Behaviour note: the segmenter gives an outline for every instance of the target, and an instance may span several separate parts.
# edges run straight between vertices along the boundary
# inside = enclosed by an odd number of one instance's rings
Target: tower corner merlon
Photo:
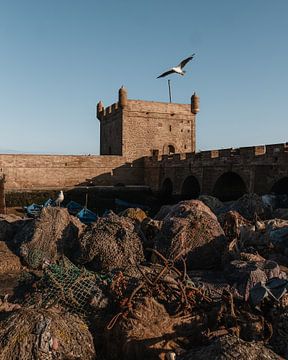
[[[128,97],[127,93],[127,89],[125,89],[123,85],[122,86],[119,90],[119,105],[122,109],[123,108],[127,105]]]
[[[197,97],[195,91],[191,97],[191,111],[195,116],[199,111],[200,109],[199,104],[200,100],[198,95]]]
[[[97,109],[96,114],[98,119],[101,121],[104,115],[104,105],[102,101],[100,100],[97,104]]]

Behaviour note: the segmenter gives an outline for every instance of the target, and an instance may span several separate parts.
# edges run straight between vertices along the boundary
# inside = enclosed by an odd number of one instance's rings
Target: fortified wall
[[[196,139],[196,116],[199,110],[199,99],[194,92],[188,104],[178,104],[127,99],[127,91],[122,87],[119,91],[117,103],[105,108],[101,100],[97,105],[97,117],[100,122],[100,156],[28,155],[0,155],[0,178],[5,177],[5,193],[49,189],[69,189],[84,186],[131,185],[148,186],[155,192],[161,193],[166,196],[177,196],[183,198],[192,198],[202,194],[208,194],[216,196],[223,200],[235,199],[247,192],[255,192],[261,194],[273,192],[288,194],[288,143],[208,151],[195,153]],[[0,189],[3,193],[3,180]]]
[[[268,193],[288,194],[288,142],[278,144],[226,149],[207,151],[203,151],[195,154],[189,153],[149,157],[145,158],[145,183],[151,187],[154,191],[161,192],[167,196],[172,195],[177,195],[183,198],[196,198],[201,194],[207,194],[212,195],[222,200],[230,200],[239,198],[245,193],[270,194]]]

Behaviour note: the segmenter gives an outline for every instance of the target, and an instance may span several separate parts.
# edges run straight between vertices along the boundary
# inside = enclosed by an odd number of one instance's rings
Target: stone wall
[[[144,181],[143,159],[132,161],[120,156],[78,156],[70,155],[66,156],[62,155],[28,155],[16,154],[10,155],[0,154],[0,174],[5,174],[6,178],[5,189],[10,190],[62,188],[66,188],[83,185],[114,185],[119,183],[129,185],[142,185]]]
[[[180,104],[138,100],[131,100],[127,98],[127,92],[123,87],[119,91],[119,101],[105,108],[101,100],[97,105],[97,116],[100,122],[100,154],[103,155],[109,154],[122,155],[132,159],[137,159],[144,156],[149,156],[153,154],[163,154],[187,152],[195,152],[195,128],[196,114],[199,110],[199,99],[194,93],[189,104]]]
[[[226,149],[206,151],[194,154],[189,153],[149,157],[145,158],[145,183],[151,187],[154,191],[158,192],[163,189],[163,185],[168,178],[173,186],[173,195],[180,195],[183,191],[183,187],[184,183],[187,178],[193,178],[199,186],[199,193],[206,194],[215,195],[215,187],[220,178],[222,179],[223,192],[230,187],[241,185],[243,189],[248,192],[255,192],[261,194],[270,193],[275,185],[282,179],[287,179],[288,184],[288,144],[274,144],[263,146],[247,147],[235,149]],[[234,184],[232,178],[236,179]]]

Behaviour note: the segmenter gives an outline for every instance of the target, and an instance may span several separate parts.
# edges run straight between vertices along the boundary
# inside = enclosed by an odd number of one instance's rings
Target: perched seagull
[[[61,190],[58,195],[57,199],[55,201],[55,205],[57,206],[61,206],[59,205],[63,202],[64,198],[64,195],[62,190]]]
[[[163,73],[159,76],[157,78],[165,77],[166,76],[173,73],[176,73],[180,75],[184,76],[185,72],[186,71],[182,70],[187,63],[191,60],[192,60],[195,54],[192,54],[191,56],[187,58],[180,62],[180,64]]]

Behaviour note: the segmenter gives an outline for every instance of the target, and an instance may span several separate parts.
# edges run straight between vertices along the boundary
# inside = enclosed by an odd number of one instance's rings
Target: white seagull
[[[55,205],[57,206],[61,206],[59,205],[63,202],[64,198],[64,195],[62,190],[61,190],[58,195],[57,199],[55,201]]]
[[[182,70],[187,63],[191,60],[192,60],[195,54],[192,54],[191,56],[187,58],[180,62],[180,64],[163,73],[156,78],[161,78],[173,73],[176,73],[180,75],[184,76],[184,75],[186,71]]]

